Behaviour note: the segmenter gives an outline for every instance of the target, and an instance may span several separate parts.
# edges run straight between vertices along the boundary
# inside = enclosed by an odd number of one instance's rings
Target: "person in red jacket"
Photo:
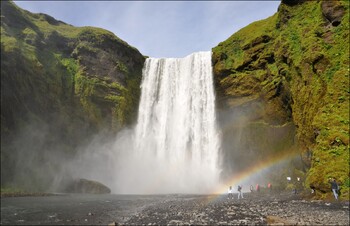
[[[272,184],[270,183],[268,183],[268,191],[271,192],[272,190]]]
[[[258,183],[256,186],[256,191],[259,192],[260,191],[260,187]]]

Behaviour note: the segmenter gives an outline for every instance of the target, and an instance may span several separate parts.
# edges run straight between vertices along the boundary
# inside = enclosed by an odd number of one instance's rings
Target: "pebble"
[[[237,202],[228,202],[225,196],[219,197],[210,202],[206,201],[208,197],[204,195],[189,199],[180,196],[174,197],[157,204],[144,209],[137,215],[131,216],[127,221],[123,222],[126,225],[188,225],[260,225],[313,225],[317,224],[326,225],[334,224],[335,221],[340,225],[349,225],[349,219],[348,214],[349,206],[343,203],[331,203],[332,208],[327,207],[325,202],[314,200],[315,201],[302,200],[295,196],[279,194],[274,196],[273,194],[267,195],[263,194],[255,195],[245,194],[245,198]],[[268,222],[267,216],[275,216],[275,222]]]

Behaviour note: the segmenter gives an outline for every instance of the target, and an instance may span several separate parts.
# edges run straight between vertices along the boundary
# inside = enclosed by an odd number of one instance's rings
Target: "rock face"
[[[223,131],[224,173],[241,172],[257,165],[263,157],[268,159],[280,153],[287,153],[293,160],[290,165],[278,173],[281,177],[274,183],[284,181],[284,176],[301,177],[306,187],[312,185],[319,191],[318,196],[330,196],[327,181],[328,177],[335,177],[340,181],[344,197],[348,197],[349,187],[348,161],[349,157],[348,147],[349,143],[349,94],[348,90],[349,68],[349,4],[342,1],[282,1],[277,13],[271,17],[251,24],[236,33],[213,49],[213,63],[218,106],[218,118]]]
[[[345,7],[337,1],[322,1],[322,4],[321,4],[323,16],[327,19],[332,26],[336,26],[340,25],[343,17],[346,11]]]
[[[86,179],[77,179],[68,184],[66,188],[65,187],[64,192],[73,193],[78,193],[97,194],[107,194],[111,193],[111,190],[106,186],[100,183],[100,182],[88,180]]]
[[[104,136],[113,135],[123,127],[130,125],[136,118],[144,58],[137,49],[133,48],[110,32],[102,29],[91,27],[77,28],[64,23],[44,14],[34,14],[19,8],[13,2],[5,1],[1,3],[1,168],[2,185],[8,183],[15,183],[14,178],[18,178],[19,182],[30,186],[42,183],[46,186],[45,181],[50,181],[49,177],[33,178],[38,172],[46,171],[48,175],[55,174],[60,167],[59,163],[54,163],[52,159],[71,158],[75,154],[77,146],[90,140],[92,135],[104,131],[108,131]],[[32,167],[33,164],[40,167]]]

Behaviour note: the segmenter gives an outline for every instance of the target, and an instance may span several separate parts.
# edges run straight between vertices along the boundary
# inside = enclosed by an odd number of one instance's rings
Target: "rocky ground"
[[[336,202],[326,202],[318,200],[308,201],[302,199],[296,195],[287,193],[279,194],[259,194],[245,194],[244,199],[238,200],[236,195],[233,199],[228,200],[226,196],[174,196],[155,205],[151,205],[121,224],[132,225],[267,225],[349,225],[349,202],[340,201]]]
[[[349,225],[349,201],[336,201],[306,200],[297,195],[289,193],[263,193],[244,193],[244,199],[237,200],[237,193],[233,199],[227,199],[227,195],[132,195],[96,194],[58,194],[45,196],[1,197],[1,220],[0,225],[116,225]]]

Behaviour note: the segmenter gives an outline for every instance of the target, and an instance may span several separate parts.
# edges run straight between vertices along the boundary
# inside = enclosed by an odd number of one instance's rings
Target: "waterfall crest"
[[[217,185],[219,177],[218,161],[219,143],[219,136],[216,126],[215,101],[211,60],[211,52],[198,52],[183,58],[169,58],[165,59],[147,58],[143,70],[143,78],[141,88],[141,98],[139,108],[137,125],[135,129],[133,158],[138,159],[140,170],[140,176],[147,179],[146,193],[158,192],[163,193],[202,193],[209,192]]]

